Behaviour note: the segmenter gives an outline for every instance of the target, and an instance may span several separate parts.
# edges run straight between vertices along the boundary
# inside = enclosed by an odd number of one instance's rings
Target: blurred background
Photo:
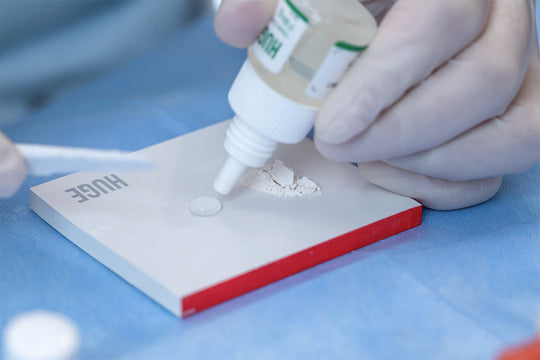
[[[197,19],[216,10],[222,0],[20,0],[0,0],[0,128],[7,126],[49,103],[52,98],[93,77],[130,59],[160,46]],[[379,20],[384,15],[377,6],[382,2],[394,0],[361,0]],[[537,17],[540,10],[536,7]],[[189,52],[188,48],[181,51]]]
[[[17,121],[33,110],[42,107],[55,95],[153,47],[158,46],[182,28],[188,25],[204,14],[213,11],[219,4],[220,0],[76,0],[0,0],[0,126],[5,126]]]

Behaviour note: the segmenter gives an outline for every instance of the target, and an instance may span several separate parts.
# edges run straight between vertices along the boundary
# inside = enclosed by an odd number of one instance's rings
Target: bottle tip
[[[230,155],[227,160],[222,167],[219,173],[214,182],[213,186],[215,190],[219,193],[223,195],[228,195],[231,191],[239,179],[243,174],[248,166],[240,162]]]

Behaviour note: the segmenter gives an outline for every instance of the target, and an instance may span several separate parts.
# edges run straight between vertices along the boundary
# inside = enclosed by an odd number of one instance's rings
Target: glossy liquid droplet
[[[220,212],[222,208],[221,202],[217,198],[210,196],[199,196],[191,201],[189,207],[190,212],[194,215],[204,217],[208,216],[212,216]]]

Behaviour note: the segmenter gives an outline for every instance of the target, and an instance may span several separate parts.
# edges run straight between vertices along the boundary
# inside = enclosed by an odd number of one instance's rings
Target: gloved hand
[[[315,125],[315,143],[320,152],[330,159],[357,162],[364,177],[373,183],[397,193],[412,197],[429,207],[437,209],[453,209],[474,205],[490,199],[500,187],[502,175],[525,171],[540,160],[540,57],[536,37],[532,1],[480,0],[399,0],[390,9],[384,18],[374,40],[321,105]],[[270,19],[275,1],[259,1],[225,0],[215,19],[216,32],[224,41],[236,46],[247,46]]]
[[[0,198],[4,197],[8,197],[14,194],[20,186],[26,175],[26,168],[24,160],[14,146],[4,134],[0,132]]]

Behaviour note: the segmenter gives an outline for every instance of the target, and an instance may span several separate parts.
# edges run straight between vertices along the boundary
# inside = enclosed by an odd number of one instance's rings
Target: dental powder
[[[320,194],[320,187],[313,181],[305,177],[299,177],[295,175],[293,170],[288,167],[281,161],[276,159],[272,162],[266,163],[263,167],[252,169],[243,175],[239,181],[241,185],[252,189],[270,194],[281,198],[298,197],[310,194]]]

